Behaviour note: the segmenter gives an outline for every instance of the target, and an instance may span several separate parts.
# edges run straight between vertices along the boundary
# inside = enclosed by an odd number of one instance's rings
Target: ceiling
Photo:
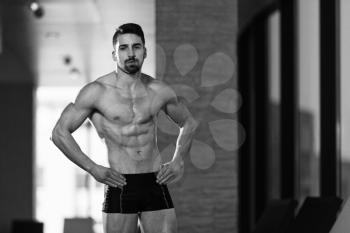
[[[4,40],[4,47],[8,47],[17,59],[26,66],[35,78],[35,82],[40,86],[74,86],[81,85],[113,70],[115,66],[111,58],[112,46],[112,37],[116,27],[127,22],[135,22],[142,26],[145,34],[148,56],[144,64],[143,71],[151,75],[155,74],[155,0],[43,0],[39,1],[44,10],[43,18],[36,18],[32,13],[29,7],[31,1],[17,0],[2,0],[2,16]]]

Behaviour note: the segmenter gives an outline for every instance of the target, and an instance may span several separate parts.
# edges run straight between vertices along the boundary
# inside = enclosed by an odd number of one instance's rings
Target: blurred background
[[[68,219],[87,219],[93,232],[102,233],[102,216],[103,186],[68,160],[50,141],[51,131],[65,106],[73,101],[82,86],[115,69],[112,57],[112,37],[116,28],[123,23],[132,22],[140,24],[145,32],[148,54],[143,67],[143,72],[168,83],[186,103],[196,119],[200,122],[189,156],[185,158],[185,173],[182,180],[169,187],[173,195],[179,222],[179,232],[237,232],[244,233],[252,230],[269,200],[273,199],[292,198],[300,202],[309,196],[338,196],[345,199],[350,193],[350,118],[347,89],[350,84],[350,68],[347,64],[350,54],[349,0],[214,0],[210,1],[190,0],[129,0],[0,0],[0,105],[1,109],[0,158],[0,233],[12,232],[14,220],[33,220],[43,223],[45,233],[68,233]],[[90,122],[86,121],[73,135],[85,153],[98,163],[107,166],[106,150]],[[158,143],[164,162],[172,158],[178,129],[164,115],[159,114]]]

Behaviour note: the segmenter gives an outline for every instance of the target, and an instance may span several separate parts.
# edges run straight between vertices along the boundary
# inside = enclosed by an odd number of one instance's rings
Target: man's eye
[[[127,48],[125,47],[119,47],[119,50],[125,50]]]

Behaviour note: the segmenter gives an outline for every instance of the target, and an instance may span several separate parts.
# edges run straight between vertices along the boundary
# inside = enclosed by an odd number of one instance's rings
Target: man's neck
[[[118,67],[116,70],[116,82],[118,86],[123,88],[125,87],[129,88],[133,86],[138,83],[141,79],[141,71],[138,72],[134,74],[129,74],[122,70]]]

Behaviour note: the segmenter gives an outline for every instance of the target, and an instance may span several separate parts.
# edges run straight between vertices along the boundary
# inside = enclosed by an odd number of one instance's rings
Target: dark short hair
[[[145,44],[145,40],[143,31],[140,25],[133,23],[127,23],[122,25],[117,28],[115,33],[114,33],[112,42],[114,47],[117,41],[118,36],[123,34],[127,34],[129,33],[138,35],[141,39],[143,43],[144,44]]]

